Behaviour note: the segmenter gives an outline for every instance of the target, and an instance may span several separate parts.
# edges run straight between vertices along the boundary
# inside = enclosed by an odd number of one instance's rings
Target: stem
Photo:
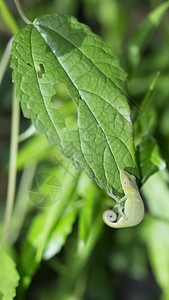
[[[10,55],[10,53],[12,45],[13,38],[11,38],[8,42],[2,57],[0,64],[0,86],[1,84],[2,80],[6,69],[9,61]]]
[[[15,87],[14,87],[12,103],[12,112],[11,133],[10,151],[9,166],[9,173],[8,184],[7,197],[7,201],[5,215],[5,219],[3,231],[2,235],[2,239],[1,243],[5,243],[7,241],[9,233],[9,229],[11,218],[15,193],[16,177],[16,164],[17,156],[18,142],[19,122],[19,101],[16,99],[15,94]]]
[[[9,28],[13,35],[16,35],[19,31],[19,29],[13,17],[7,7],[5,3],[4,4],[4,0],[0,0],[0,10],[4,20]]]
[[[26,17],[20,4],[19,0],[14,0],[14,2],[21,17],[26,24],[32,24],[32,22]]]
[[[28,198],[28,184],[31,184],[32,181],[34,176],[37,165],[35,164],[28,164],[30,165],[26,165],[23,171],[18,192],[17,194],[15,207],[13,213],[11,220],[11,226],[10,235],[9,237],[11,242],[14,243],[15,243],[19,235],[27,212],[29,196]]]
[[[18,140],[20,142],[22,142],[26,140],[32,136],[36,133],[36,130],[33,124],[31,125],[30,126],[26,131],[25,131],[21,134],[19,135]]]

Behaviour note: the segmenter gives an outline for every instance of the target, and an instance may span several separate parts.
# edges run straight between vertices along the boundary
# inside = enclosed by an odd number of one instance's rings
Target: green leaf
[[[26,26],[16,37],[13,43],[11,66],[13,69],[13,80],[17,87],[17,96],[21,103],[24,114],[27,118],[31,118],[37,130],[45,134],[50,142],[61,146],[63,152],[67,157],[71,157],[77,169],[85,170],[90,177],[95,179],[98,185],[102,188],[106,186],[108,188],[113,187],[116,194],[122,192],[120,181],[119,170],[125,168],[131,173],[137,175],[137,169],[135,161],[132,126],[130,119],[130,110],[127,102],[125,82],[126,76],[125,72],[120,68],[118,60],[112,53],[111,48],[106,44],[86,26],[78,22],[75,18],[71,17],[60,16],[55,14],[36,18],[33,24]],[[71,98],[77,106],[78,118],[78,130],[70,130],[66,127],[64,118],[59,112],[52,102],[52,98],[55,94],[58,85],[63,84],[66,88]]]
[[[2,249],[0,249],[0,298],[3,300],[13,300],[16,295],[16,288],[18,285],[19,279],[19,275],[16,269],[16,267],[15,263],[11,257]]]
[[[155,217],[158,219],[169,222],[169,217],[168,213],[169,209],[169,200],[168,202],[169,196],[169,188],[168,190],[169,175],[166,170],[165,170],[158,172],[149,178],[145,184],[143,186],[142,191],[146,200],[148,208],[150,212],[151,216]]]
[[[73,224],[75,222],[76,218],[76,209],[73,207],[71,202],[71,208],[69,205],[67,208],[61,219],[56,226],[53,231],[49,240],[47,244],[44,252],[44,256],[43,256],[46,260],[50,259],[60,251],[62,247],[65,243],[68,235],[72,232]]]
[[[141,185],[143,185],[148,178],[153,174],[159,170],[161,170],[165,168],[166,167],[166,163],[165,162],[162,158],[160,154],[158,145],[155,139],[151,137],[145,137],[142,142],[137,148],[137,149],[136,153],[140,171],[141,177]]]
[[[148,135],[153,131],[156,124],[156,118],[157,120],[156,113],[156,109],[155,109],[153,101],[154,99],[153,97],[157,81],[159,76],[159,72],[158,71],[155,77],[152,81],[146,94],[142,101],[142,102],[139,108],[139,112],[137,118],[134,123],[134,131],[135,141],[135,145],[138,145],[142,140],[144,138]]]
[[[83,205],[80,211],[79,216],[79,247],[80,247],[84,246],[86,242],[91,231],[91,227],[93,226],[92,222],[93,216],[93,207],[96,196],[96,188],[86,175],[85,173],[82,173],[78,183],[78,188],[80,195],[83,200]]]
[[[147,251],[149,258],[149,259],[153,273],[158,284],[162,290],[162,295],[161,299],[165,300],[169,299],[169,288],[168,284],[169,280],[169,245],[167,237],[168,237],[169,233],[169,224],[166,223],[162,221],[153,219],[153,218],[148,217],[150,218],[145,218],[144,224],[142,232],[143,238],[145,241],[147,245]]]
[[[68,165],[62,166],[52,173],[60,180],[61,184],[62,191],[59,199],[52,206],[47,208],[40,213],[34,219],[31,225],[27,236],[23,245],[21,256],[21,264],[22,272],[24,276],[25,280],[25,285],[28,286],[34,273],[38,267],[49,241],[52,233],[55,229],[65,211],[67,206],[71,207],[76,199],[77,199],[74,193],[76,189],[78,174],[72,165],[71,165],[65,176],[65,168],[68,169]]]
[[[19,150],[17,158],[17,167],[19,170],[23,168],[26,164],[37,163],[45,159],[46,158],[51,157],[55,150],[54,147],[50,146],[49,145],[44,137],[45,136],[39,135],[34,137],[33,137],[27,141],[27,143],[23,145],[23,147]]]

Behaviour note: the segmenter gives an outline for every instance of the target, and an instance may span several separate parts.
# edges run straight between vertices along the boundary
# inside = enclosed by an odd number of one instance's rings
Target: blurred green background
[[[145,218],[141,224],[133,228],[114,230],[102,224],[102,210],[110,204],[109,197],[102,191],[83,173],[79,174],[73,167],[70,162],[61,155],[56,147],[49,145],[44,137],[35,133],[19,143],[17,167],[18,172],[15,205],[11,223],[9,250],[11,254],[15,259],[21,278],[16,299],[39,300],[61,299],[122,300],[169,300],[169,119],[169,14],[167,10],[157,22],[149,21],[145,22],[152,11],[161,4],[168,2],[156,0],[55,0],[51,1],[43,0],[29,0],[21,2],[26,15],[31,21],[37,16],[49,13],[57,13],[75,16],[81,22],[86,24],[105,41],[110,44],[114,53],[119,57],[122,66],[128,75],[127,79],[129,99],[135,131],[135,138],[143,185],[141,190],[145,203],[146,211]],[[7,187],[10,137],[12,87],[11,70],[8,65],[0,87],[0,231],[2,226],[4,216]],[[42,183],[48,178],[48,174],[53,174],[58,180],[58,186],[62,188],[61,204],[50,205],[46,208],[30,201],[28,192],[30,186],[35,179],[36,174],[43,174]],[[54,99],[70,126],[76,126],[76,110],[62,87],[58,92],[58,98]],[[6,46],[12,35],[0,14],[0,57],[2,57]],[[20,28],[25,26],[18,14],[14,2],[9,0],[5,2]],[[21,111],[20,134],[31,126],[30,121],[24,118]],[[152,94],[145,98],[156,75],[160,73]],[[45,184],[40,191],[46,195]],[[141,116],[138,123],[138,114]]]

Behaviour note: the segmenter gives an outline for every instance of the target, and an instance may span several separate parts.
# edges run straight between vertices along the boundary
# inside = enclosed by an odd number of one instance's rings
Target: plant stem
[[[0,0],[0,10],[4,20],[5,20],[6,23],[13,35],[16,35],[19,31],[19,29],[13,17],[7,7],[5,3],[4,4],[4,0]]]
[[[36,130],[33,124],[31,124],[29,128],[19,135],[18,140],[20,142],[22,142],[26,140],[32,136],[36,133]]]
[[[8,182],[7,199],[5,215],[5,219],[3,231],[2,235],[2,239],[1,243],[3,244],[7,241],[9,233],[9,229],[11,218],[15,193],[16,177],[16,163],[17,157],[18,141],[19,121],[19,102],[16,98],[15,95],[15,86],[13,91],[12,108],[12,112],[11,133],[10,151],[9,166],[9,175]]]
[[[2,80],[6,69],[9,61],[10,55],[10,53],[12,45],[13,38],[10,38],[10,40],[8,42],[2,57],[0,64],[0,86],[2,81]]]
[[[21,177],[20,184],[17,195],[16,200],[16,201],[11,220],[11,228],[9,238],[12,243],[15,243],[20,233],[28,208],[28,199],[29,201],[28,192],[28,185],[32,182],[35,172],[37,165],[35,162],[34,164],[30,164],[25,166]]]
[[[32,22],[26,17],[20,4],[19,0],[14,0],[14,2],[21,17],[26,24],[32,24]]]

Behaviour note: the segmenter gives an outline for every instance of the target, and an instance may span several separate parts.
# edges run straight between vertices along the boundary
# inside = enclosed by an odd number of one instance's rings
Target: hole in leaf
[[[45,70],[44,65],[43,64],[39,64],[38,66],[38,70],[37,74],[39,78],[42,78],[43,74],[44,76]]]
[[[53,85],[54,91],[55,89],[55,94],[52,96],[51,101],[53,104],[62,115],[64,116],[66,125],[67,128],[74,130],[78,128],[77,121],[77,106],[73,103],[68,91],[65,85],[60,83],[58,83]]]
[[[33,67],[32,66],[30,63],[27,63],[27,66]]]

